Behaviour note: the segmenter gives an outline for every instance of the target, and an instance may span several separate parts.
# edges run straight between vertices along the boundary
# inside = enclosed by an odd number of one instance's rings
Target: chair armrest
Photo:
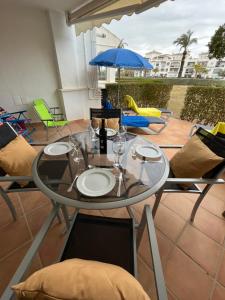
[[[149,205],[145,205],[144,208],[141,221],[138,230],[140,230],[137,240],[137,246],[139,246],[144,231],[145,225],[147,225],[148,237],[148,239],[151,251],[152,256],[152,260],[154,273],[155,281],[157,296],[158,300],[168,300],[167,294],[164,277],[162,267],[159,251],[158,246],[156,235],[152,213],[151,209]]]
[[[20,114],[27,112],[27,110],[20,110],[22,111],[10,112],[10,114],[15,114],[22,113]]]
[[[172,149],[178,149],[183,147],[185,145],[159,145],[160,148],[165,149],[163,148]]]
[[[51,112],[52,110],[54,115],[55,113],[55,111],[60,109],[60,107],[56,106],[57,107],[51,107],[50,110]]]
[[[10,182],[17,181],[15,182],[24,181],[33,181],[33,178],[30,176],[0,176],[0,182]]]
[[[224,184],[225,182],[223,179],[212,179],[196,178],[167,178],[166,182],[179,184],[184,183],[202,184]]]
[[[41,119],[41,121],[53,121],[53,118],[49,119]]]

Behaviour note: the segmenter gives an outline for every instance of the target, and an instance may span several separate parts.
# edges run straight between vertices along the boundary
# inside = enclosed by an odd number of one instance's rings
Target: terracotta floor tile
[[[160,204],[155,217],[155,222],[156,226],[163,234],[167,236],[170,240],[175,241],[181,232],[184,227],[185,223],[183,219],[178,216],[172,211],[166,207]]]
[[[159,251],[162,262],[165,262],[167,259],[174,245],[169,239],[158,230],[156,229],[157,240],[158,244]]]
[[[20,193],[20,195],[21,203],[23,207],[26,214],[27,214],[40,207],[48,203],[51,203],[49,199],[42,193],[38,191],[36,192],[28,192]]]
[[[218,280],[220,284],[222,284],[225,288],[225,250],[223,254],[223,258],[222,262],[218,276]]]
[[[1,258],[9,253],[13,250],[19,247],[31,239],[31,237],[25,220],[23,216],[17,220],[17,221],[9,223],[9,224],[5,226],[0,228],[0,239],[1,243],[0,250],[0,258]]]
[[[202,202],[201,206],[206,209],[213,214],[221,218],[223,218],[222,215],[222,213],[225,209],[225,202],[222,200],[218,199],[216,195],[208,193]],[[225,190],[224,192],[224,198],[225,196]]]
[[[139,212],[140,215],[142,215],[143,209],[145,205],[150,205],[150,206],[152,209],[155,201],[155,197],[154,195],[148,198],[133,205],[132,206],[135,210]]]
[[[211,194],[215,196],[217,198],[225,202],[225,184],[218,184],[220,185],[215,185],[210,189],[209,194]],[[224,179],[222,175],[219,177],[222,178],[225,180],[225,177]]]
[[[0,262],[0,296],[7,286],[11,278],[14,274],[27,251],[31,244],[31,243],[28,242],[23,246],[16,251]],[[39,260],[38,261],[37,256],[33,261],[28,271],[28,274],[30,274],[42,267],[41,266]]]
[[[116,209],[106,210],[98,211],[98,214],[101,215],[108,217],[117,218],[129,218],[129,215],[126,209],[127,208],[118,208],[120,209]]]
[[[0,195],[0,227],[12,222],[13,222],[13,219],[10,211],[4,200],[3,200]],[[23,212],[22,211],[21,206],[19,202],[18,197],[16,193],[10,193],[9,196],[15,208],[17,215],[17,217],[19,217],[21,216]]]
[[[175,297],[171,292],[167,290],[167,292],[168,300],[177,300],[177,298],[175,298]]]
[[[175,248],[172,255],[168,261],[165,275],[166,279],[166,284],[173,294],[180,300],[188,300],[192,299],[201,300],[205,300],[209,298],[210,290],[211,290],[213,281],[204,271],[179,249]]]
[[[138,280],[146,292],[151,298],[151,300],[153,300],[157,299],[155,284],[154,277],[154,273],[142,259],[141,257],[138,257]]]
[[[217,284],[212,297],[212,300],[224,300],[225,298],[225,288]]]
[[[222,244],[224,243],[225,235],[225,224],[224,220],[221,219],[212,214],[205,209],[200,207],[197,212],[196,215],[193,225],[209,237],[213,239],[219,243]]]
[[[172,194],[167,194],[167,195],[163,201],[163,205],[164,205],[174,211],[178,215],[186,220],[190,219],[190,217],[193,207],[193,203],[189,200],[191,199],[186,198],[184,194],[180,193],[170,193]]]
[[[39,252],[40,256],[43,266],[45,266],[49,265],[58,261],[62,248],[64,244],[65,238],[66,235],[63,233],[65,228],[65,224],[55,224],[49,231],[41,247]]]
[[[52,206],[49,202],[48,204],[41,207],[37,209],[27,216],[28,223],[30,227],[33,236],[35,236],[36,235],[43,224],[47,217],[50,213],[52,208]],[[54,224],[56,221],[55,219]]]
[[[208,272],[214,276],[217,269],[218,261],[221,257],[222,247],[217,243],[195,228],[191,225],[188,225],[185,229],[177,244],[182,250]]]

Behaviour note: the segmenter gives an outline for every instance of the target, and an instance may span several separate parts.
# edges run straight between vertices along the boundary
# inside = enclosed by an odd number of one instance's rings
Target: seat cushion
[[[117,266],[90,260],[71,259],[47,267],[36,272],[30,276],[27,280],[12,287],[16,294],[18,300],[23,299],[50,300],[54,299],[67,300],[110,300],[149,300],[149,298],[137,280],[133,276],[123,269]]]
[[[32,165],[33,161],[37,154],[36,150],[30,145],[28,143],[22,136],[18,136],[4,147],[5,148],[0,149],[0,168],[2,168],[8,175],[15,176],[31,176],[32,174]],[[28,183],[26,182],[25,182],[20,185],[25,185]]]
[[[119,128],[119,118],[107,118],[109,119],[105,119],[105,126],[106,128],[110,128],[116,130],[120,129]],[[95,128],[101,128],[101,124],[102,120],[101,118],[93,118],[92,121],[92,126]]]
[[[183,148],[178,151],[170,161],[170,166],[176,178],[200,178],[202,177],[211,170],[222,162],[223,158],[215,154],[200,140],[198,136],[195,135],[185,144]],[[183,187],[188,187],[192,184],[182,184]]]

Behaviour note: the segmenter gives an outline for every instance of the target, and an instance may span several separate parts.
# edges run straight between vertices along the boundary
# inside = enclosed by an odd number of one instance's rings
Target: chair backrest
[[[223,173],[225,170],[225,134],[223,134],[223,139],[221,136],[217,136],[218,133],[215,135],[208,131],[203,128],[200,127],[195,133],[208,148],[217,155],[224,158],[224,160],[218,165],[211,170],[206,174],[205,173],[204,178],[218,178],[222,172]]]
[[[35,99],[33,102],[33,106],[35,111],[36,111],[37,114],[41,121],[42,120],[53,120],[53,117],[49,110],[49,109],[45,101],[43,100],[45,99]]]
[[[138,113],[139,108],[138,107],[134,99],[129,95],[125,95],[124,98],[124,102],[126,103],[127,107],[131,109],[135,112]]]
[[[121,123],[121,109],[102,109],[90,108],[90,119],[92,120],[94,118],[102,118],[106,119],[113,118],[119,118],[119,123]]]
[[[0,123],[0,149],[4,147],[10,142],[18,136],[17,132],[14,129],[9,123]]]
[[[108,99],[108,94],[107,89],[101,89],[101,103],[103,107],[104,101],[105,103]]]

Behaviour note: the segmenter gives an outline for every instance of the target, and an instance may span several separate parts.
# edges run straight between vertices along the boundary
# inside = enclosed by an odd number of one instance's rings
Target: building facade
[[[168,54],[163,54],[159,52],[155,51],[150,52],[146,53],[145,58],[146,56],[154,67],[154,70],[148,71],[147,76],[163,77],[167,77],[171,78],[178,77],[180,67],[182,58],[182,53]],[[223,71],[225,71],[225,61],[219,61],[216,59],[208,59],[208,53],[202,53],[197,57],[191,57],[190,53],[188,53],[185,60],[183,72],[182,77],[188,78],[192,78],[197,77],[195,70],[195,65],[198,64],[202,65],[206,69],[206,73],[200,74],[201,78],[208,78],[217,79],[222,78],[221,73]]]
[[[99,27],[101,28],[96,28],[96,54],[100,54],[100,53],[112,48],[116,48],[119,44],[120,42],[120,38],[104,27]],[[99,88],[104,88],[106,83],[110,83],[115,82],[116,70],[115,68],[98,67],[98,84]]]

